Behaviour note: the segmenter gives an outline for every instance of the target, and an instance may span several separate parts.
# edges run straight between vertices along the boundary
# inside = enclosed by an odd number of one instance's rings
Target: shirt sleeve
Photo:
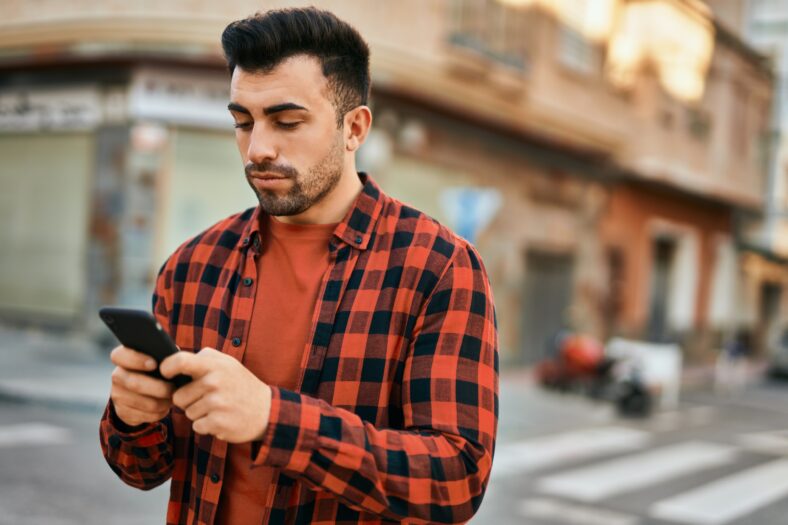
[[[326,401],[277,387],[272,387],[272,403],[268,426],[261,440],[253,448],[254,463],[276,467],[314,487],[331,492],[350,507],[399,521],[406,518],[411,523],[463,523],[469,520],[480,506],[491,472],[498,418],[498,363],[497,332],[491,288],[481,260],[469,244],[459,248],[428,300],[416,324],[404,366],[402,385],[403,429],[377,428],[351,411],[331,406]]]
[[[116,415],[112,401],[109,400],[100,422],[99,429],[100,443],[104,457],[111,469],[127,484],[143,490],[148,490],[160,485],[171,477],[174,464],[172,439],[173,433],[170,415],[155,423],[145,424],[133,427],[128,426]],[[167,277],[172,273],[169,268],[171,259],[160,268],[152,301],[153,312],[158,322],[170,333],[169,304],[171,292]]]

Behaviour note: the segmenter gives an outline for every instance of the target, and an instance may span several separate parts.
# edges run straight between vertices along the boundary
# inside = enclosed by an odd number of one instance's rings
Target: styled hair
[[[367,104],[370,85],[369,60],[369,48],[357,30],[330,12],[312,7],[270,10],[230,23],[222,33],[221,42],[230,73],[237,67],[252,73],[268,73],[285,60],[293,56],[304,54],[318,58],[331,91],[331,98],[337,114],[337,126],[341,127],[345,113],[358,106]]]

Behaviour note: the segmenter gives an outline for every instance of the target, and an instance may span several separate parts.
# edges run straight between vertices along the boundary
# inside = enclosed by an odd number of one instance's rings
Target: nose
[[[252,131],[247,150],[247,160],[256,164],[262,164],[263,162],[275,160],[278,155],[278,149],[274,143],[270,133],[267,133],[263,126],[255,126]]]

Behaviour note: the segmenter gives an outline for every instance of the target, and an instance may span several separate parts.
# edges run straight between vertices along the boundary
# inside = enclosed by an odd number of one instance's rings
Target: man
[[[356,30],[327,12],[312,8],[272,11],[230,24],[221,37],[232,78],[229,109],[236,123],[236,137],[248,181],[260,205],[223,220],[179,247],[160,269],[153,298],[153,313],[183,351],[160,364],[162,376],[190,375],[193,382],[175,391],[170,383],[141,374],[157,365],[130,348],[116,347],[110,399],[100,425],[100,442],[109,465],[127,484],[148,490],[172,478],[167,523],[461,523],[470,519],[482,501],[491,468],[498,418],[498,360],[494,309],[488,280],[475,248],[423,214],[385,195],[369,176],[355,171],[354,156],[370,129],[368,48]]]

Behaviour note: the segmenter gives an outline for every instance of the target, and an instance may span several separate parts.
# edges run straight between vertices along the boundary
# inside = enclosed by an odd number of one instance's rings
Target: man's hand
[[[156,362],[151,358],[144,354],[123,346],[118,346],[112,351],[110,356],[111,360],[116,366],[112,374],[112,383],[110,396],[117,416],[127,425],[132,426],[159,421],[167,415],[172,405],[173,386],[169,383],[149,376],[141,372],[155,370]]]
[[[184,410],[186,415],[193,423],[193,429],[197,434],[210,435],[231,443],[243,443],[260,439],[268,424],[271,402],[271,388],[259,379],[236,359],[211,348],[204,348],[198,353],[180,352],[165,359],[159,368],[164,377],[171,378],[179,374],[192,376],[192,382],[176,391],[173,397],[173,403]]]

